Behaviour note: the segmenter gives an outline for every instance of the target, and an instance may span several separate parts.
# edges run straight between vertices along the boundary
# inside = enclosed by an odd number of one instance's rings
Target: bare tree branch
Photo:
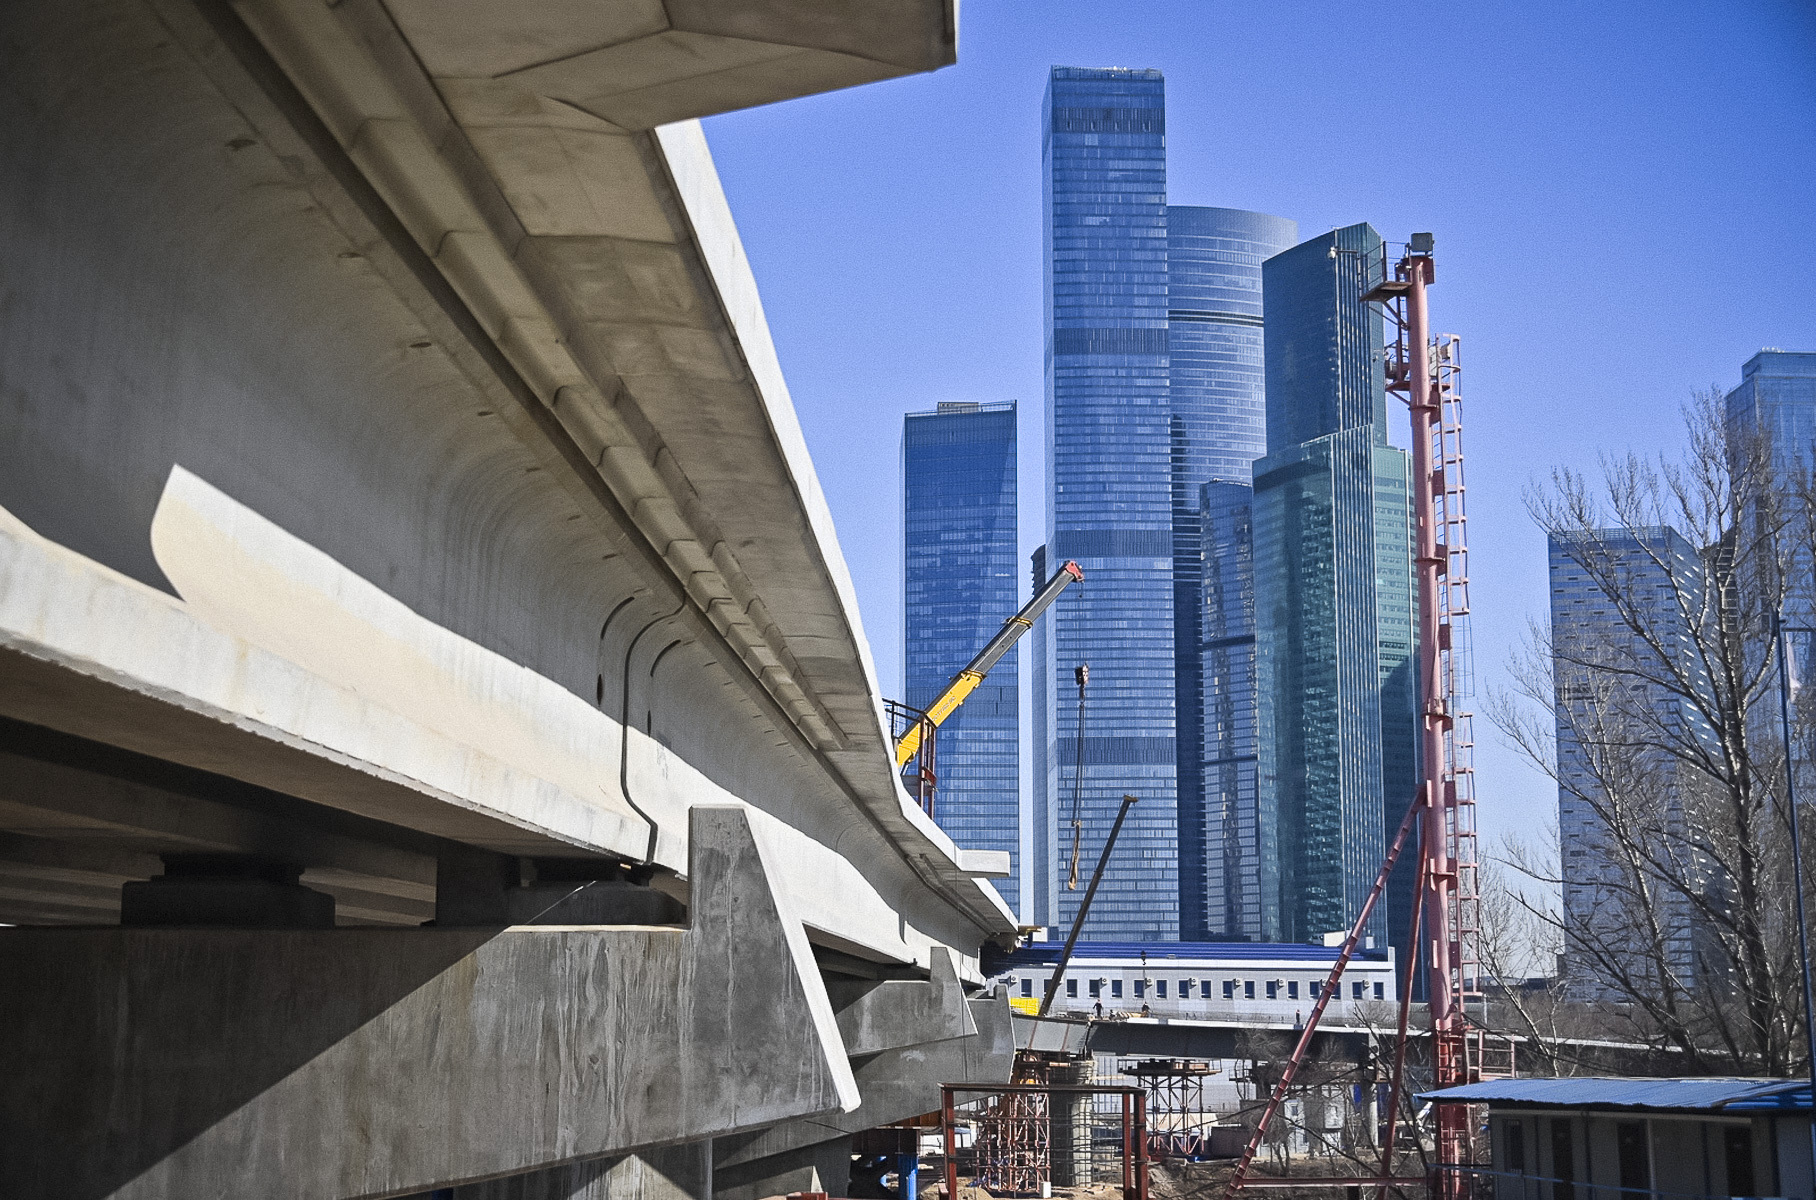
[[[1777,479],[1767,438],[1742,434],[1725,419],[1720,389],[1709,389],[1685,407],[1686,451],[1675,459],[1605,456],[1598,481],[1564,468],[1527,494],[1527,506],[1575,586],[1547,625],[1535,625],[1510,663],[1511,687],[1489,697],[1488,712],[1507,743],[1557,782],[1562,820],[1556,869],[1528,847],[1509,848],[1501,860],[1529,883],[1563,886],[1562,909],[1532,903],[1502,881],[1497,956],[1510,956],[1548,938],[1564,955],[1566,995],[1524,994],[1503,998],[1501,1017],[1555,1063],[1562,1063],[1566,1011],[1592,1005],[1600,1028],[1669,1051],[1691,1071],[1786,1074],[1801,1063],[1790,883],[1784,746],[1778,733],[1774,618],[1789,598],[1809,595],[1810,565],[1816,561],[1816,491],[1807,477]],[[1816,711],[1800,713],[1795,738],[1810,739]]]

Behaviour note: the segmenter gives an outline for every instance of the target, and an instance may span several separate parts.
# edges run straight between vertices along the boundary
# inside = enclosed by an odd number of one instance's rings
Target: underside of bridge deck
[[[978,947],[1014,924],[989,882],[1007,862],[955,846],[901,790],[854,595],[697,117],[945,66],[957,53],[950,0],[623,0],[20,0],[0,20],[0,780],[0,1007],[11,1033],[0,1105],[0,1174],[33,1195],[506,1196],[707,1195],[717,1166],[745,1187],[865,1125],[934,1107],[928,1061],[965,1078],[1007,1077],[1006,1000],[976,996]]]

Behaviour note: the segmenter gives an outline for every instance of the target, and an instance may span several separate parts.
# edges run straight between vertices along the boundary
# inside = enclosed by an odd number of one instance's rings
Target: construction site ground
[[[1219,1200],[1235,1166],[1233,1158],[1198,1162],[1185,1161],[1153,1162],[1149,1165],[1149,1200]],[[1286,1166],[1259,1161],[1250,1178],[1293,1176],[1310,1178],[1369,1173],[1369,1168],[1322,1158],[1300,1158]],[[1120,1183],[1102,1182],[1074,1187],[1052,1187],[1053,1200],[1122,1200]],[[1291,1194],[1301,1200],[1322,1200],[1347,1196],[1348,1189],[1343,1186],[1297,1190]],[[937,1177],[918,1188],[918,1200],[945,1200],[945,1183]],[[980,1187],[960,1186],[956,1200],[1008,1200]]]

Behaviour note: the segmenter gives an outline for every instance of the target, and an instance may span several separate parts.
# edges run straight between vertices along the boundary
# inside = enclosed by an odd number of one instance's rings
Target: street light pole
[[[1781,612],[1774,617],[1776,649],[1779,659],[1781,718],[1786,758],[1786,792],[1789,809],[1795,909],[1802,978],[1808,1070],[1812,1089],[1812,1101],[1816,1103],[1816,1014],[1816,1004],[1813,1000],[1810,959],[1805,914],[1799,817],[1795,789],[1795,769],[1789,699],[1791,687],[1787,633],[1816,634],[1816,628],[1783,626]],[[1816,1179],[1816,1119],[1810,1123],[1812,1179]]]

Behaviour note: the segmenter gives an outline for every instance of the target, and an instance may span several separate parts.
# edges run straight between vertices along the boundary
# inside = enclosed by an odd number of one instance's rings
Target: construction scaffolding
[[[997,1196],[1036,1197],[1097,1184],[1120,1185],[1124,1200],[1146,1200],[1148,1193],[1146,1097],[1142,1088],[1042,1082],[970,1086],[948,1084],[941,1089],[947,1197],[958,1196],[960,1187],[979,1187]]]
[[[1123,1075],[1134,1078],[1146,1094],[1149,1156],[1157,1160],[1203,1158],[1209,1151],[1208,1130],[1219,1122],[1219,1114],[1212,1110],[1206,1098],[1205,1085],[1208,1078],[1223,1072],[1222,1064],[1205,1061],[1170,1059],[1144,1059],[1119,1063],[1118,1068]]]
[[[1444,800],[1448,815],[1449,851],[1457,873],[1452,912],[1454,994],[1465,1012],[1470,1001],[1481,1002],[1480,900],[1473,759],[1473,714],[1461,705],[1474,691],[1470,632],[1466,497],[1463,476],[1460,338],[1442,333],[1430,341],[1436,419],[1431,428],[1433,471],[1431,486],[1438,579],[1435,587],[1438,667],[1448,706],[1443,734]]]

